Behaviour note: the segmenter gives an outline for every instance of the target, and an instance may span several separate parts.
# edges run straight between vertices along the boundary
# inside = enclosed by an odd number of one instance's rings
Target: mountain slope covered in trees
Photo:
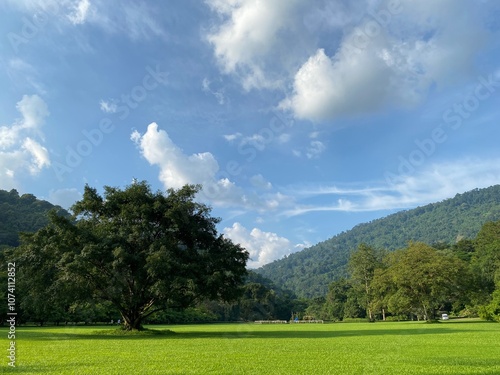
[[[429,244],[454,243],[462,238],[474,238],[485,222],[500,220],[500,184],[487,188],[473,190],[438,203],[430,204],[410,210],[402,211],[374,221],[358,225],[327,240],[259,268],[256,272],[268,278],[281,287],[292,291],[302,297],[313,297],[325,295],[331,282],[347,274],[346,266],[352,251],[362,243],[378,248],[393,250],[407,246],[409,241],[421,241]]]
[[[37,199],[33,194],[24,194],[20,196],[16,189],[10,191],[0,190],[0,248],[4,246],[12,246],[14,247],[19,245],[19,232],[34,232],[48,224],[48,218],[47,213],[54,208],[59,214],[70,215],[65,210],[46,201]]]

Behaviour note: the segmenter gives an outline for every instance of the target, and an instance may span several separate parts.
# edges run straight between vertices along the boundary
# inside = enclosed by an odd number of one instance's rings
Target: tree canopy
[[[452,300],[463,290],[462,286],[466,279],[466,264],[457,257],[445,254],[423,243],[410,243],[409,247],[403,251],[391,254],[391,264],[386,271],[389,275],[389,282],[393,284],[392,290],[395,290],[398,301],[392,300],[393,308],[400,311],[411,312],[416,312],[426,319],[432,319],[434,311],[448,301]]]
[[[21,279],[34,281],[27,288],[27,292],[40,297],[40,284],[49,287],[52,295],[57,295],[60,301],[68,298],[74,300],[99,300],[109,302],[119,311],[127,329],[141,329],[143,319],[156,312],[171,308],[185,308],[205,299],[228,301],[236,299],[242,292],[241,287],[246,275],[247,250],[218,234],[216,228],[219,219],[211,217],[209,207],[194,200],[200,186],[187,185],[178,190],[169,189],[167,194],[152,191],[146,182],[135,182],[123,190],[113,187],[105,187],[103,197],[93,188],[86,186],[82,199],[72,207],[73,219],[51,213],[49,224],[35,233],[23,235],[21,246],[16,250],[19,269],[27,275]]]

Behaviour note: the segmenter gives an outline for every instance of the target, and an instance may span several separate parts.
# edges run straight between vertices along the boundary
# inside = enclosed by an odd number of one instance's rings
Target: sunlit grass
[[[481,322],[449,322],[431,325],[419,322],[389,323],[351,323],[292,325],[219,324],[214,325],[158,326],[152,328],[161,334],[117,335],[107,327],[17,327],[17,368],[8,369],[6,356],[0,368],[3,373],[13,372],[25,374],[387,374],[434,374],[438,375],[487,374],[500,374],[500,324]],[[6,328],[1,328],[0,333],[7,350],[8,342]]]

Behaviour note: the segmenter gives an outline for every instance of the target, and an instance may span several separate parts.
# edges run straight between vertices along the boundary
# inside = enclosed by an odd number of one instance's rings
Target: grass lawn
[[[418,322],[308,324],[294,325],[217,324],[213,325],[158,326],[149,328],[174,331],[174,333],[120,336],[103,333],[110,327],[16,327],[16,368],[7,367],[8,357],[2,354],[1,373],[38,374],[201,374],[422,374],[430,375],[500,374],[500,324],[477,321],[451,321],[429,324]],[[7,353],[9,342],[5,326],[0,331],[3,352]]]

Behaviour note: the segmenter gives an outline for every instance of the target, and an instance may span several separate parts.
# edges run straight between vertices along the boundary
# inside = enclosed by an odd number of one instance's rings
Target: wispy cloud
[[[66,209],[68,209],[79,200],[82,198],[82,194],[75,188],[64,188],[66,189],[51,190],[47,199],[53,204],[58,205]]]
[[[206,77],[202,82],[202,89],[204,92],[212,94],[216,99],[219,104],[222,105],[226,104],[228,100],[227,99],[225,94],[224,89],[213,90],[211,87],[211,82]]]
[[[13,85],[32,91],[35,90],[38,94],[42,95],[46,95],[46,89],[41,81],[40,75],[35,67],[24,60],[17,57],[10,60],[6,68],[6,71]]]
[[[392,184],[383,184],[361,188],[343,188],[336,186],[321,186],[314,188],[295,189],[287,192],[296,198],[297,203],[293,208],[283,211],[284,216],[295,216],[313,212],[328,211],[349,212],[380,211],[412,208],[452,197],[456,194],[477,188],[482,188],[500,184],[500,159],[483,160],[470,158],[450,163],[435,164],[413,176],[400,176],[398,180]],[[329,195],[337,202],[330,205],[318,204],[308,204],[300,203],[313,197]]]
[[[43,12],[45,17],[50,15],[52,23],[56,23],[58,28],[67,27],[77,27],[83,24],[87,24],[99,27],[109,33],[120,33],[135,41],[145,40],[155,37],[164,37],[167,35],[158,18],[158,14],[153,7],[143,2],[138,2],[127,0],[120,2],[120,6],[108,1],[98,0],[6,0],[14,6],[31,13],[36,12]]]
[[[89,11],[91,5],[89,0],[80,0],[79,2],[73,5],[73,11],[68,15],[68,19],[75,25],[82,24],[86,21]]]
[[[102,111],[105,113],[116,113],[118,108],[118,105],[112,101],[109,101],[101,100],[99,103],[101,111]]]
[[[318,140],[313,140],[315,141],[311,141],[306,153],[307,158],[310,159],[318,158],[326,149],[326,147],[323,142],[322,142]]]
[[[228,142],[232,142],[237,139],[242,137],[242,134],[238,132],[237,133],[229,134],[223,136]]]

